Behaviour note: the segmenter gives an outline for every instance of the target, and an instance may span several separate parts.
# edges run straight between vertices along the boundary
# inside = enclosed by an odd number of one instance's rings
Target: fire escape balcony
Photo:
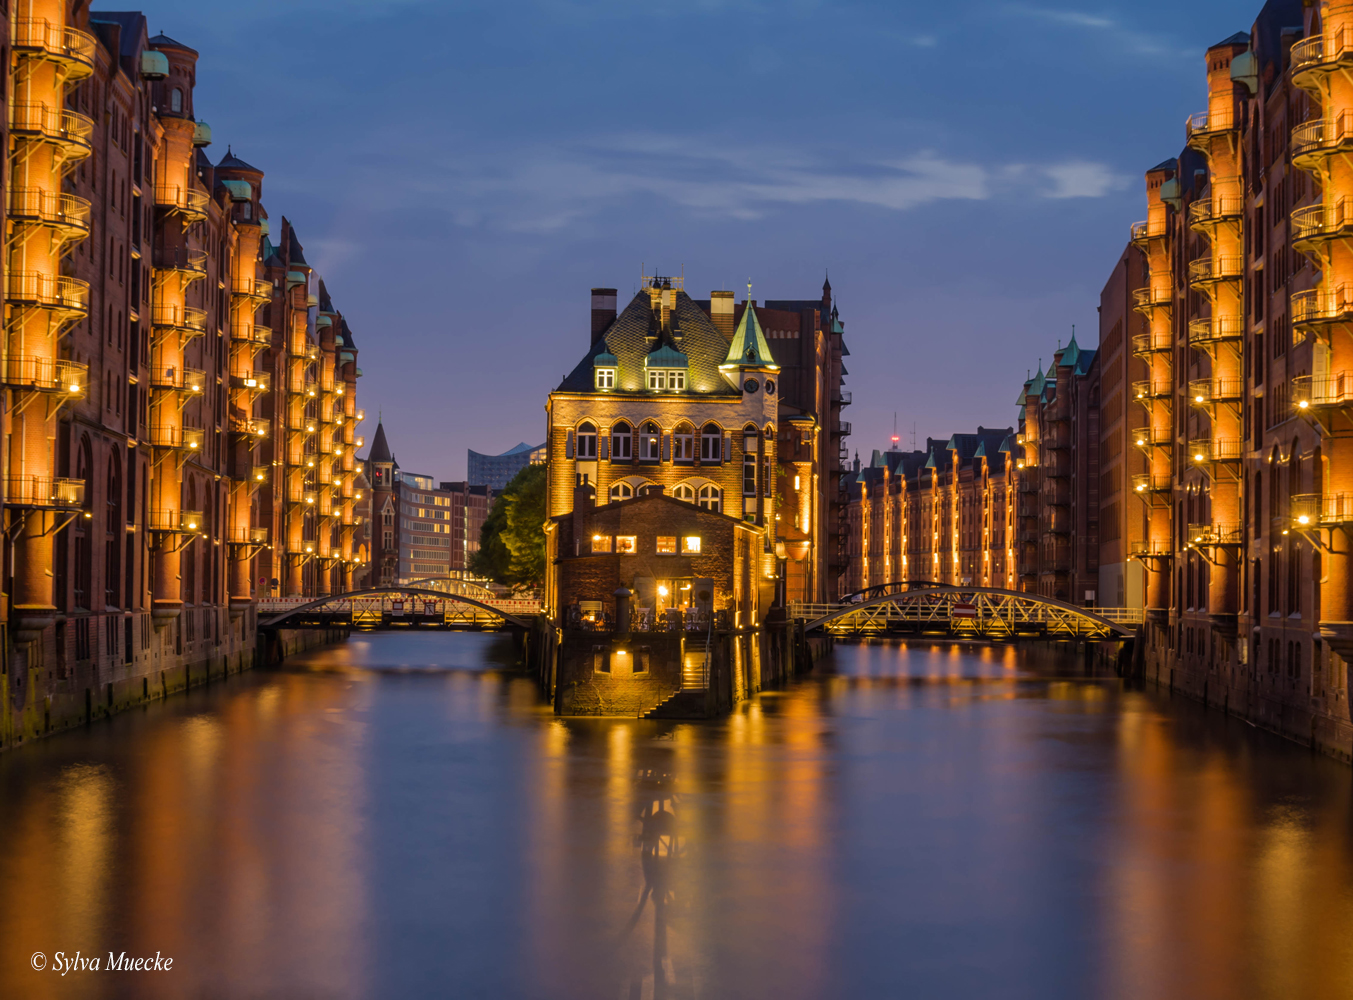
[[[1214,377],[1209,379],[1190,380],[1188,389],[1189,397],[1193,404],[1205,406],[1212,403],[1230,403],[1237,402],[1244,396],[1244,380],[1237,377]]]
[[[293,484],[287,494],[287,503],[298,505],[312,509],[318,505],[319,497],[319,492],[311,487]]]
[[[71,397],[83,397],[88,383],[88,365],[79,362],[33,356],[11,356],[5,359],[3,371],[5,386],[44,392],[61,393]]]
[[[850,422],[846,421],[838,421],[830,432],[832,436],[841,437],[850,436],[852,431]]]
[[[1297,376],[1292,379],[1292,398],[1294,407],[1299,411],[1306,411],[1353,406],[1353,372],[1341,371],[1318,378],[1311,376]]]
[[[1325,325],[1353,321],[1353,289],[1346,285],[1330,292],[1311,290],[1296,293],[1291,296],[1290,303],[1293,327],[1319,327]]]
[[[1188,329],[1188,338],[1190,346],[1205,350],[1227,342],[1233,342],[1241,340],[1244,334],[1244,321],[1241,317],[1224,316],[1199,319],[1190,321]]]
[[[74,83],[93,74],[98,43],[93,35],[78,29],[66,27],[44,19],[17,19],[11,22],[11,44],[16,54],[52,62],[60,67],[63,83]]]
[[[1169,307],[1172,303],[1172,291],[1168,285],[1164,287],[1150,286],[1133,290],[1134,309],[1149,314],[1154,308]]]
[[[248,371],[239,373],[231,373],[231,389],[243,390],[253,393],[267,393],[270,389],[271,374],[266,371]]]
[[[1195,285],[1211,286],[1224,281],[1239,281],[1244,272],[1244,257],[1240,255],[1210,255],[1190,262],[1188,268],[1189,281]]]
[[[1342,31],[1338,37],[1316,35],[1303,39],[1292,46],[1290,50],[1291,79],[1294,84],[1318,96],[1322,94],[1321,82],[1328,76],[1353,65],[1353,37]]]
[[[1233,112],[1228,109],[1221,113],[1201,112],[1190,115],[1186,120],[1186,143],[1206,153],[1208,146],[1212,138],[1235,130],[1237,126]]]
[[[1309,171],[1317,170],[1321,161],[1330,156],[1347,150],[1353,143],[1353,118],[1346,113],[1333,118],[1322,118],[1300,124],[1292,128],[1289,147],[1292,161],[1298,167]]]
[[[1196,547],[1238,546],[1242,544],[1243,533],[1241,525],[1233,523],[1215,523],[1187,524],[1188,545]]]
[[[230,421],[230,431],[246,437],[258,439],[267,437],[268,423],[265,419],[232,417]]]
[[[151,510],[149,514],[149,526],[152,531],[180,534],[200,534],[206,526],[202,511],[166,510]]]
[[[237,318],[231,325],[231,339],[236,343],[249,345],[256,348],[266,348],[272,345],[273,332],[270,327],[242,320]]]
[[[148,438],[153,447],[190,452],[200,452],[203,448],[205,433],[201,428],[152,424],[148,433]]]
[[[157,207],[164,210],[167,214],[181,216],[187,225],[207,218],[211,198],[207,192],[195,188],[166,184],[157,186],[155,190],[155,203]]]
[[[1168,332],[1162,335],[1149,332],[1141,334],[1135,334],[1132,338],[1132,348],[1135,356],[1147,356],[1159,353],[1170,353],[1173,348],[1173,341]]]
[[[837,394],[832,398],[832,404],[838,408],[851,405],[852,401],[852,392],[844,390],[839,390]],[[342,393],[342,387],[340,386],[337,392]]]
[[[8,204],[9,218],[18,223],[46,226],[57,231],[65,240],[83,239],[89,235],[91,224],[91,204],[87,199],[74,195],[31,187],[19,187],[10,189]]]
[[[1148,474],[1133,474],[1132,479],[1133,491],[1139,495],[1164,494],[1171,494],[1173,489],[1171,475]]]
[[[70,318],[83,317],[88,314],[90,293],[89,284],[81,279],[46,274],[33,271],[16,271],[9,274],[7,284],[7,300],[9,304],[46,308],[62,313]]]
[[[1130,224],[1130,241],[1140,249],[1144,250],[1152,239],[1164,238],[1168,234],[1163,220],[1154,224],[1147,219]]]
[[[1130,542],[1128,548],[1129,556],[1144,562],[1149,559],[1170,560],[1174,554],[1169,539],[1138,539]]]
[[[1342,492],[1329,494],[1302,494],[1291,496],[1289,514],[1292,526],[1298,529],[1309,527],[1353,524],[1353,493]]]
[[[92,154],[91,138],[95,123],[87,116],[43,103],[15,103],[10,106],[11,131],[17,136],[54,145],[66,161],[82,159]]]
[[[1290,230],[1293,246],[1300,251],[1309,253],[1316,252],[1321,245],[1329,241],[1353,236],[1353,210],[1349,209],[1343,200],[1332,204],[1318,204],[1295,209],[1290,216]]]
[[[1209,198],[1200,199],[1191,203],[1188,210],[1188,222],[1191,229],[1198,232],[1209,233],[1220,223],[1239,221],[1244,214],[1244,196],[1225,196],[1214,194]],[[1213,185],[1217,184],[1219,179],[1213,178]],[[1238,188],[1240,181],[1235,181]]]
[[[238,526],[229,526],[226,530],[228,544],[239,546],[258,546],[267,544],[270,530],[266,527]]]
[[[191,395],[199,395],[204,392],[207,381],[206,372],[197,369],[169,367],[153,369],[150,376],[150,385],[153,390],[179,392]]]
[[[208,255],[206,251],[190,249],[186,247],[162,247],[153,253],[153,265],[156,270],[162,272],[170,272],[184,279],[188,283],[205,278],[206,274]]]
[[[205,335],[207,331],[207,312],[201,308],[164,304],[155,304],[152,313],[152,325],[163,330],[173,329],[189,335],[189,339]]]
[[[9,507],[78,510],[84,508],[85,494],[85,481],[79,479],[59,478],[32,475],[6,476],[4,482],[4,504]]]
[[[232,283],[231,290],[232,296],[238,299],[254,303],[255,308],[271,300],[273,293],[274,285],[270,280],[251,278],[235,278]]]
[[[1136,428],[1132,432],[1132,441],[1138,448],[1157,447],[1170,447],[1173,442],[1173,436],[1169,427],[1162,427],[1147,426]]]
[[[318,428],[317,419],[306,414],[303,409],[295,409],[287,415],[286,425],[288,430],[314,434]]]
[[[1171,382],[1167,380],[1144,380],[1131,383],[1131,389],[1135,399],[1144,402],[1159,399],[1167,399],[1171,397],[1173,392],[1173,387]]]
[[[248,470],[244,480],[254,485],[259,485],[265,483],[270,479],[272,466],[268,465],[253,465]]]
[[[1191,463],[1198,465],[1221,462],[1238,462],[1241,458],[1242,443],[1239,439],[1229,438],[1203,438],[1190,441],[1188,448],[1188,458]]]

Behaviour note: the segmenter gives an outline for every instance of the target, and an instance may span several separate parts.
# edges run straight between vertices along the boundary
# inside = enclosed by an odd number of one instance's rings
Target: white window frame
[[[698,505],[702,508],[717,513],[722,511],[722,492],[720,488],[711,484],[701,487],[698,496]]]
[[[623,426],[627,429],[622,433],[615,428],[611,430],[611,461],[623,460],[628,461],[632,456],[632,441],[633,429],[630,424],[626,423],[616,427]]]
[[[595,369],[595,387],[598,389],[613,389],[615,384],[616,369],[610,368],[599,367]]]
[[[597,433],[594,425],[588,424],[594,428],[591,432],[579,429],[576,436],[576,456],[579,461],[594,461],[597,457]],[[589,442],[591,447],[585,447],[583,442]]]
[[[701,443],[701,462],[710,464],[721,463],[722,457],[722,431],[716,428],[712,434],[708,429],[708,425],[700,431]]]
[[[640,461],[661,461],[662,432],[660,427],[655,431],[640,429]],[[645,422],[646,427],[653,422]]]
[[[693,461],[695,450],[695,435],[693,429],[686,433],[673,433],[673,440],[672,455],[673,461],[686,463]]]

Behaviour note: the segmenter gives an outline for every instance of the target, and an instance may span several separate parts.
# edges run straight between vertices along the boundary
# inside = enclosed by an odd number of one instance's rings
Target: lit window
[[[663,370],[650,370],[648,373],[648,388],[651,390],[662,390],[666,388],[666,372]]]
[[[701,550],[701,536],[684,536],[682,540],[682,554],[700,554]]]
[[[716,463],[721,461],[722,455],[721,443],[722,433],[719,427],[714,424],[707,424],[701,429],[701,463]]]
[[[648,461],[659,461],[661,456],[661,429],[651,421],[644,424],[640,433],[640,459]]]
[[[656,553],[660,555],[665,554],[676,554],[677,550],[677,540],[675,536],[657,536],[656,543]]]
[[[608,553],[612,551],[612,540],[610,536],[594,535],[591,542],[591,553]]]
[[[624,421],[614,426],[611,433],[611,457],[613,461],[622,460],[629,461],[632,456],[632,430],[630,425]]]
[[[683,483],[676,486],[673,492],[674,497],[682,501],[690,503],[694,503],[696,499],[696,494],[694,488],[688,484]]]
[[[797,492],[800,488],[800,476],[795,474],[793,484],[793,489]]]
[[[686,372],[681,369],[664,370],[660,369],[650,369],[648,373],[648,389],[653,390],[684,390]]]
[[[577,458],[581,460],[595,459],[597,436],[595,426],[589,422],[585,422],[579,428],[577,434]]]
[[[616,536],[615,541],[615,551],[620,554],[633,554],[637,551],[636,536]]]
[[[595,368],[596,386],[597,389],[610,389],[614,388],[615,380],[615,368]]]
[[[673,448],[672,457],[675,462],[692,462],[694,455],[694,445],[695,437],[693,428],[689,424],[683,423],[677,426],[673,435]]]
[[[609,493],[611,501],[625,500],[633,497],[634,493],[633,489],[630,483],[621,481],[614,484],[611,488]]]

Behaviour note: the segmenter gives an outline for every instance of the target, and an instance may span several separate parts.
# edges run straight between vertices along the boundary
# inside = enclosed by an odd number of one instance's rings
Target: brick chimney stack
[[[735,331],[734,314],[734,293],[730,291],[711,291],[711,320],[716,329],[731,341]]]
[[[592,288],[591,293],[591,344],[596,344],[617,317],[617,290],[613,288]]]

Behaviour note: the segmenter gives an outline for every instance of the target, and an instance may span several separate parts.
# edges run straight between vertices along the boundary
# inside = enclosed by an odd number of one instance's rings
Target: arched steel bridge
[[[466,596],[411,587],[387,587],[327,596],[289,609],[259,623],[258,629],[326,629],[333,628],[374,629],[409,628],[422,630],[469,631],[530,630],[530,623],[517,615]]]
[[[956,637],[991,638],[1050,638],[1116,640],[1136,637],[1129,625],[1140,620],[1140,612],[1113,608],[1112,618],[1085,608],[1033,594],[993,588],[953,586],[933,583],[907,582],[897,585],[906,588],[859,601],[833,605],[791,605],[790,616],[805,620],[804,632],[820,631],[837,636],[870,636],[916,634],[943,634]]]

